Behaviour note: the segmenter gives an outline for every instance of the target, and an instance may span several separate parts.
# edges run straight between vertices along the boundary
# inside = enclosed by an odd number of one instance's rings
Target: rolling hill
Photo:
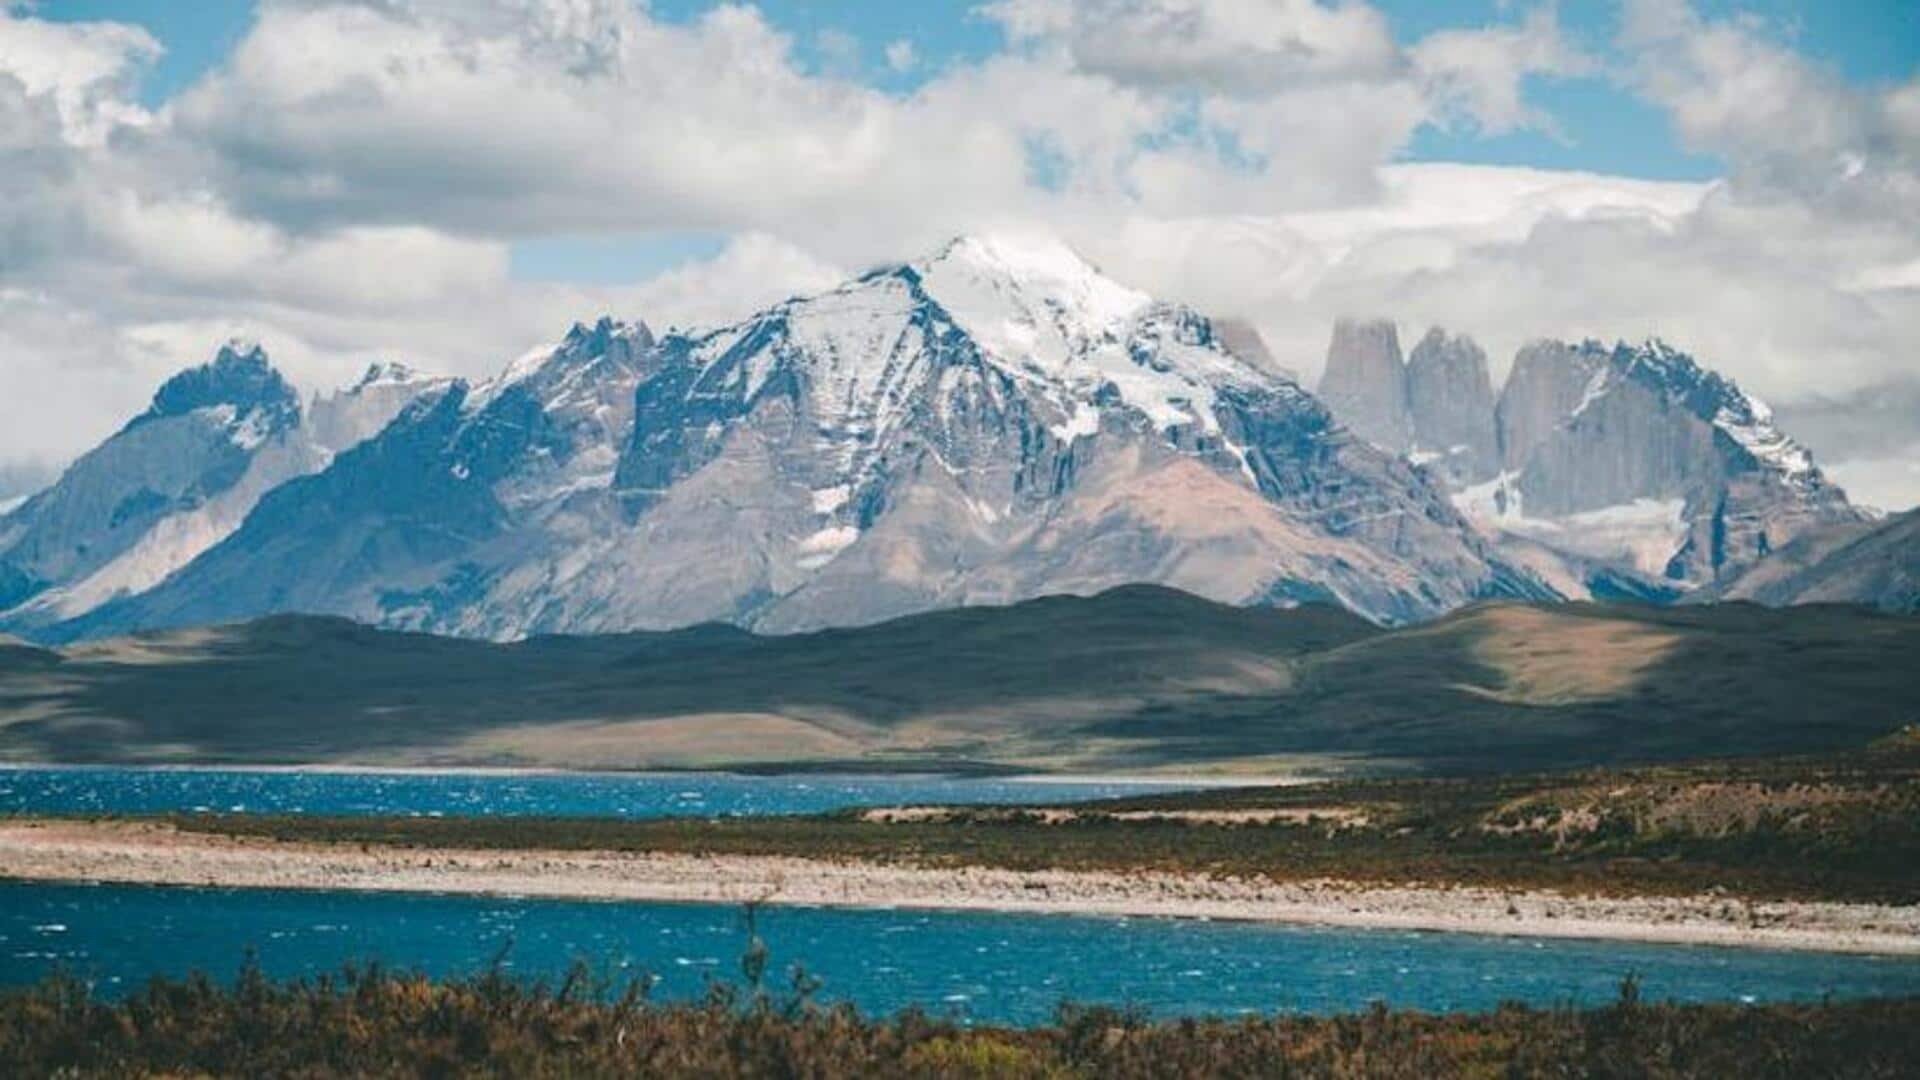
[[[1920,719],[1920,621],[1836,606],[1781,612],[1745,604],[1690,608],[1481,605],[1421,626],[1386,631],[1333,607],[1235,608],[1156,586],[1129,586],[1089,598],[1050,597],[1005,607],[960,608],[854,629],[769,637],[718,624],[662,633],[536,638],[510,645],[377,629],[330,617],[284,616],[213,629],[156,632],[53,650],[0,646],[0,758],[23,761],[423,764],[632,768],[749,767],[847,768],[1484,770],[1818,751],[1856,746]]]

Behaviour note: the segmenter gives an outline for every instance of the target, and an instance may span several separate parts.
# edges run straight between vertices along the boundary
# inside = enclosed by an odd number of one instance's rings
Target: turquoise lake
[[[781,971],[798,962],[822,982],[818,998],[884,1014],[913,1006],[971,1021],[1029,1023],[1047,1020],[1062,1001],[1141,1006],[1161,1016],[1352,1010],[1376,1001],[1434,1010],[1487,1008],[1504,1001],[1604,1004],[1632,974],[1649,998],[1694,1001],[1764,1001],[1920,994],[1920,960],[1611,943],[1299,928],[1211,922],[956,913],[768,908],[760,928]],[[651,974],[661,999],[697,998],[714,979],[733,980],[745,941],[739,910],[725,906],[616,904],[471,897],[0,883],[0,985],[26,985],[60,969],[91,979],[104,994],[123,993],[157,974],[231,976],[251,949],[269,975],[313,977],[361,961],[441,975],[482,972],[500,955],[516,976],[557,978],[578,958],[618,978]],[[1174,785],[922,777],[748,777],[721,775],[366,774],[88,768],[0,770],[0,813],[258,812],[263,813],[604,816],[725,815],[808,812],[872,805],[1062,801],[1168,789]]]
[[[0,813],[127,814],[174,812],[344,815],[644,817],[815,813],[856,806],[1077,801],[1182,789],[1181,783],[1107,782],[932,776],[749,776],[722,774],[292,772],[226,769],[53,768],[0,768]]]
[[[780,971],[797,962],[822,981],[820,1001],[850,1001],[874,1014],[911,1006],[982,1022],[1031,1023],[1047,1020],[1062,1001],[1144,1006],[1160,1016],[1352,1010],[1376,1000],[1434,1010],[1485,1008],[1505,1001],[1606,1003],[1626,975],[1637,975],[1649,998],[1685,1000],[1804,1000],[1920,993],[1920,962],[1832,955],[1392,932],[1362,932],[1184,921],[770,907],[759,924]],[[357,960],[438,974],[483,972],[503,951],[512,974],[556,978],[579,956],[607,973],[658,976],[657,999],[697,998],[712,979],[735,979],[745,939],[739,910],[714,905],[637,905],[440,896],[0,884],[0,983],[29,983],[58,968],[89,978],[107,995],[124,992],[157,973],[232,975],[249,947],[272,976],[317,975]]]

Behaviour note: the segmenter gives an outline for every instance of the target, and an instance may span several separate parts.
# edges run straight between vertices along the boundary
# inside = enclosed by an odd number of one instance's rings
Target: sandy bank
[[[756,899],[791,905],[935,909],[1261,921],[1333,927],[1422,930],[1887,954],[1920,955],[1920,907],[1800,902],[1751,903],[1714,897],[1616,899],[1464,888],[1371,887],[1331,881],[1291,882],[1154,873],[1023,872],[980,868],[942,868],[784,858],[527,851],[429,850],[287,843],[186,833],[156,823],[0,822],[0,878],[228,887],[459,893],[604,900],[738,903]]]

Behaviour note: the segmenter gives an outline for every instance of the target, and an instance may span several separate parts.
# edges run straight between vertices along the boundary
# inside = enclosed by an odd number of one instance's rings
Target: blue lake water
[[[1920,961],[1830,955],[1149,920],[780,908],[762,914],[762,929],[781,968],[798,961],[824,982],[819,997],[886,1014],[911,1005],[972,1020],[1024,1023],[1046,1020],[1061,1001],[1144,1006],[1161,1015],[1350,1010],[1377,1000],[1429,1009],[1475,1009],[1514,999],[1540,1004],[1608,1001],[1629,973],[1656,999],[1733,1001],[1920,994]],[[0,884],[0,986],[30,983],[59,968],[90,978],[107,994],[128,990],[156,974],[232,973],[249,947],[273,976],[317,976],[358,960],[439,974],[481,972],[505,947],[516,975],[557,977],[578,957],[617,975],[652,974],[665,998],[697,997],[713,978],[733,978],[744,942],[738,910],[721,906],[584,903],[471,897]],[[1179,785],[930,777],[536,774],[291,773],[216,769],[31,768],[0,770],[0,814],[197,812],[656,817],[816,812],[868,805],[1066,801],[1172,789]]]
[[[746,776],[726,774],[371,773],[260,771],[224,769],[37,768],[0,769],[0,813],[86,814],[188,812],[343,815],[645,817],[815,813],[850,807],[937,803],[964,804],[1076,801],[1181,789],[1179,783],[1103,782],[933,776]]]
[[[772,908],[759,917],[777,969],[799,961],[822,982],[819,1000],[851,1002],[881,1015],[912,1005],[981,1022],[1032,1023],[1047,1020],[1061,1001],[1141,1005],[1161,1016],[1352,1010],[1376,1001],[1435,1010],[1488,1008],[1503,1001],[1606,1003],[1627,974],[1638,975],[1648,998],[1663,1000],[1796,1000],[1920,994],[1920,960],[1395,932],[1362,932],[1203,922],[1044,916]],[[345,961],[377,959],[387,966],[443,974],[482,972],[505,949],[510,972],[525,977],[558,977],[577,956],[618,975],[648,972],[660,978],[657,999],[696,998],[712,979],[735,979],[745,938],[738,909],[707,905],[644,905],[440,896],[0,884],[0,984],[29,983],[58,968],[93,979],[106,995],[131,990],[155,973],[232,975],[249,945],[268,974],[285,977],[337,972]]]

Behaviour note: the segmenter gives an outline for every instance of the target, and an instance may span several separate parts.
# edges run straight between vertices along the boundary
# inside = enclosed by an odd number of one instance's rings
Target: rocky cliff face
[[[1499,560],[1425,473],[1353,436],[1292,380],[1235,356],[1204,317],[1118,285],[1048,238],[964,238],[925,261],[878,270],[825,295],[791,301],[731,327],[655,340],[645,328],[602,321],[481,385],[450,384],[416,401],[379,435],[265,499],[243,528],[160,587],[60,628],[64,636],[223,620],[282,610],[343,614],[379,623],[489,637],[663,627],[722,620],[773,631],[866,622],[914,611],[1153,581],[1236,603],[1336,602],[1383,622],[1419,619],[1485,596],[1550,596],[1536,578]]]
[[[305,421],[306,434],[310,442],[330,455],[337,454],[377,435],[411,403],[425,393],[445,388],[450,380],[420,373],[399,362],[384,361],[372,364],[359,380],[337,393],[315,397],[309,404]]]
[[[1431,329],[1403,362],[1394,324],[1387,320],[1341,320],[1336,324],[1319,393],[1336,416],[1357,434],[1390,453],[1404,455],[1455,485],[1474,484],[1497,474],[1499,462],[1492,386],[1484,352],[1468,337],[1451,335],[1439,327]]]
[[[1678,545],[1660,572],[1669,580],[1693,586],[1731,578],[1812,527],[1859,519],[1841,491],[1826,481],[1806,451],[1777,428],[1765,406],[1685,354],[1660,341],[1634,346],[1546,346],[1533,350],[1528,380],[1510,384],[1511,401],[1503,396],[1501,441],[1526,517],[1566,518],[1648,503],[1674,504]],[[1549,425],[1555,407],[1565,410]]]
[[[1734,578],[1806,532],[1859,521],[1862,516],[1816,467],[1804,448],[1780,431],[1765,406],[1685,354],[1657,340],[1635,346],[1539,341],[1521,349],[1496,402],[1483,355],[1470,341],[1434,330],[1417,346],[1403,376],[1396,376],[1384,323],[1344,324],[1336,333],[1329,376],[1350,425],[1386,440],[1399,439],[1398,401],[1405,400],[1406,441],[1381,444],[1407,454],[1452,487],[1457,504],[1504,546],[1503,551],[1574,594],[1668,597]]]
[[[1863,515],[1815,468],[1809,454],[1776,427],[1764,405],[1664,342],[1633,345],[1539,343],[1522,350],[1497,409],[1504,473],[1495,481],[1462,492],[1455,500],[1493,532],[1530,540],[1638,577],[1640,588],[1667,590],[1675,596],[1734,579],[1807,531],[1860,521]]]
[[[293,479],[325,468],[335,451],[379,430],[424,383],[387,370],[340,394],[315,401],[311,416],[303,414],[297,395],[256,344],[232,342],[208,364],[183,372],[159,388],[149,409],[98,448],[76,461],[54,485],[0,521],[0,625],[26,632],[78,618],[118,597],[144,593],[234,532],[264,495]]]
[[[1552,438],[1566,420],[1580,411],[1604,359],[1597,353],[1560,342],[1542,341],[1526,345],[1519,351],[1496,404],[1496,435],[1504,471],[1517,473],[1525,468],[1535,450]]]
[[[1223,348],[1236,357],[1262,371],[1298,382],[1298,373],[1283,363],[1273,354],[1259,330],[1246,320],[1232,318],[1212,319],[1215,336]]]
[[[1413,448],[1414,433],[1405,364],[1394,323],[1388,319],[1360,320],[1343,318],[1336,322],[1317,394],[1339,419],[1358,435],[1390,453],[1403,454]]]
[[[1495,399],[1485,352],[1469,337],[1451,335],[1437,327],[1430,330],[1412,352],[1407,369],[1407,395],[1413,434],[1412,454],[1422,462],[1440,470],[1452,485],[1476,484],[1497,474],[1501,460],[1495,416]]]

